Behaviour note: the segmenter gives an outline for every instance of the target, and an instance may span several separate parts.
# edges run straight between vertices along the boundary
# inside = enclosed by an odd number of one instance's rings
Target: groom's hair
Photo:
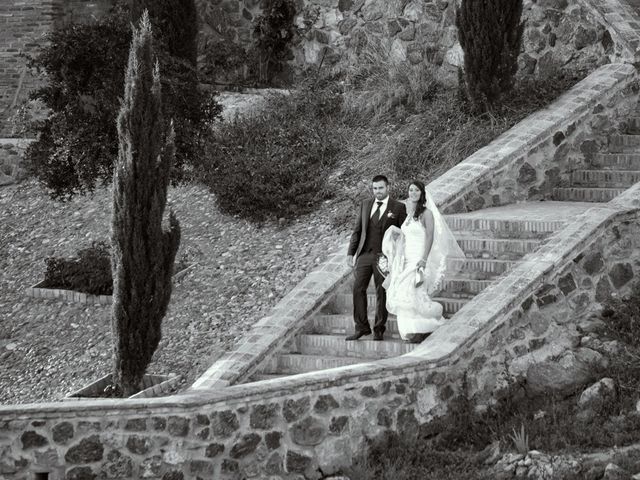
[[[377,175],[373,177],[372,182],[372,183],[384,181],[387,186],[389,183],[388,179],[386,176],[382,175]]]

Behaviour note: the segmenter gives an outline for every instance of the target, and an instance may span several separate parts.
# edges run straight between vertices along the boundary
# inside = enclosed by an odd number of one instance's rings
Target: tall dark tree
[[[258,75],[261,82],[270,82],[275,75],[283,70],[290,52],[291,43],[296,33],[296,29],[294,21],[296,13],[296,6],[294,0],[264,0],[262,6],[262,15],[256,19],[254,27],[255,47],[258,55],[259,69]]]
[[[142,379],[161,338],[161,323],[169,303],[171,292],[171,279],[175,257],[180,241],[180,225],[172,211],[169,216],[168,228],[163,227],[163,218],[166,205],[171,166],[174,159],[173,129],[166,127],[162,114],[160,74],[158,65],[154,58],[151,25],[148,15],[144,13],[137,28],[133,32],[126,75],[124,96],[117,121],[119,148],[114,174],[112,230],[112,265],[114,285],[112,313],[112,327],[114,342],[113,380],[124,396],[128,396],[140,389]]]
[[[158,50],[163,52],[159,61],[163,72],[162,85],[163,90],[172,101],[163,107],[165,115],[169,118],[181,119],[175,124],[176,135],[177,171],[183,174],[183,166],[201,155],[202,139],[203,130],[199,127],[202,122],[202,110],[199,106],[205,104],[204,96],[199,87],[197,60],[198,53],[197,48],[198,22],[195,0],[129,0],[131,18],[134,25],[138,22],[143,11],[147,11],[154,28],[154,38]]]
[[[131,4],[130,12],[132,21],[136,24],[146,9],[154,26],[156,41],[160,42],[165,50],[172,56],[186,60],[195,67],[197,63],[197,40],[198,30],[197,9],[194,0],[130,0]]]
[[[521,20],[523,0],[462,0],[460,8],[456,11],[456,22],[459,40],[464,53],[464,75],[467,95],[475,110],[482,112],[490,110],[499,102],[502,93],[509,91],[513,86],[518,67],[517,61],[521,46],[524,24]]]

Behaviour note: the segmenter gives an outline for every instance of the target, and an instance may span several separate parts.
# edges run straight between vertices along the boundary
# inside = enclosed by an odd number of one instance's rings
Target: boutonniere
[[[390,212],[387,213],[387,217],[391,219],[395,218],[395,214],[394,213],[390,211]]]

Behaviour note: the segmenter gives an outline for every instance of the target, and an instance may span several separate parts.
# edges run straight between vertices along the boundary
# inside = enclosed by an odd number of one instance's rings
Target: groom
[[[392,225],[400,228],[406,217],[406,210],[404,204],[389,198],[389,181],[384,175],[377,175],[372,180],[372,190],[375,198],[365,201],[360,205],[358,217],[351,239],[348,251],[347,264],[353,268],[355,259],[355,276],[353,288],[353,295],[355,334],[346,337],[346,341],[355,340],[371,333],[371,328],[367,318],[367,288],[373,273],[376,290],[376,311],[373,331],[375,340],[379,341],[383,339],[388,313],[386,307],[386,292],[382,285],[384,278],[375,267],[377,259],[381,251],[382,241],[385,231]]]

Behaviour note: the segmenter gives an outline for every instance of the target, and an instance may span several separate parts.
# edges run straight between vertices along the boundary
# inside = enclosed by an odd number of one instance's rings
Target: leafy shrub
[[[261,112],[223,124],[216,128],[208,149],[207,160],[201,166],[201,179],[216,195],[219,207],[225,212],[257,220],[273,218],[291,218],[310,211],[331,194],[327,186],[327,175],[343,150],[345,141],[341,134],[341,126],[332,123],[340,107],[340,97],[328,91],[314,92],[304,88],[287,95],[273,95]]]
[[[94,242],[92,246],[78,251],[76,258],[70,259],[59,257],[49,257],[45,260],[46,264],[45,280],[42,286],[46,288],[57,288],[77,291],[95,295],[111,295],[113,290],[113,284],[111,271],[110,248],[106,242]]]
[[[617,398],[609,405],[611,409],[618,413],[634,410],[640,390],[640,281],[636,281],[633,285],[629,294],[621,298],[611,298],[604,307],[601,316],[605,322],[598,330],[599,335],[609,339],[616,340],[621,343],[621,350],[614,355],[608,354],[609,364],[600,375],[612,378],[617,386]]]
[[[417,479],[432,480],[457,480],[461,479],[488,480],[495,478],[490,470],[483,466],[478,455],[473,452],[442,450],[435,448],[427,443],[418,439],[401,435],[394,432],[385,432],[380,438],[369,442],[365,458],[357,459],[353,467],[348,469],[347,474],[352,480],[413,480]]]
[[[640,281],[636,281],[633,285],[630,294],[623,298],[611,298],[603,310],[603,315],[605,318],[605,323],[600,333],[606,336],[620,341],[636,349],[640,349]]]
[[[442,86],[436,75],[436,68],[432,62],[423,62],[415,66],[406,61],[393,56],[389,47],[382,44],[378,37],[362,33],[358,51],[349,51],[342,82],[345,86],[345,114],[354,115],[365,123],[377,123],[386,121],[398,114],[405,115],[424,111]]]
[[[31,93],[31,98],[40,100],[52,111],[47,119],[36,124],[39,137],[26,151],[27,168],[49,189],[52,198],[63,199],[93,191],[98,183],[107,183],[111,181],[114,159],[117,154],[116,119],[124,82],[124,73],[131,36],[128,10],[117,4],[107,15],[89,24],[70,23],[49,33],[47,45],[28,64],[45,72],[48,84]],[[195,67],[185,60],[162,51],[159,56],[163,78],[163,87],[167,101],[163,106],[166,119],[173,118],[176,132],[176,164],[173,176],[174,181],[184,178],[195,158],[199,156],[209,121],[220,114],[221,108],[213,99],[206,99],[194,85]]]
[[[414,122],[407,126],[399,140],[390,145],[387,154],[390,158],[397,178],[404,183],[416,175],[428,178],[441,173],[454,166],[496,138],[502,133],[512,127],[532,113],[547,105],[581,79],[586,72],[559,72],[546,79],[521,79],[511,92],[504,97],[502,105],[494,109],[493,113],[480,116],[472,114],[459,99],[456,90],[452,88],[439,90],[429,105]]]
[[[252,69],[250,67],[251,58],[245,48],[237,43],[230,40],[219,40],[205,44],[201,56],[200,71],[207,77],[216,83],[220,83],[237,86],[250,86],[258,83],[257,78],[251,77]]]

